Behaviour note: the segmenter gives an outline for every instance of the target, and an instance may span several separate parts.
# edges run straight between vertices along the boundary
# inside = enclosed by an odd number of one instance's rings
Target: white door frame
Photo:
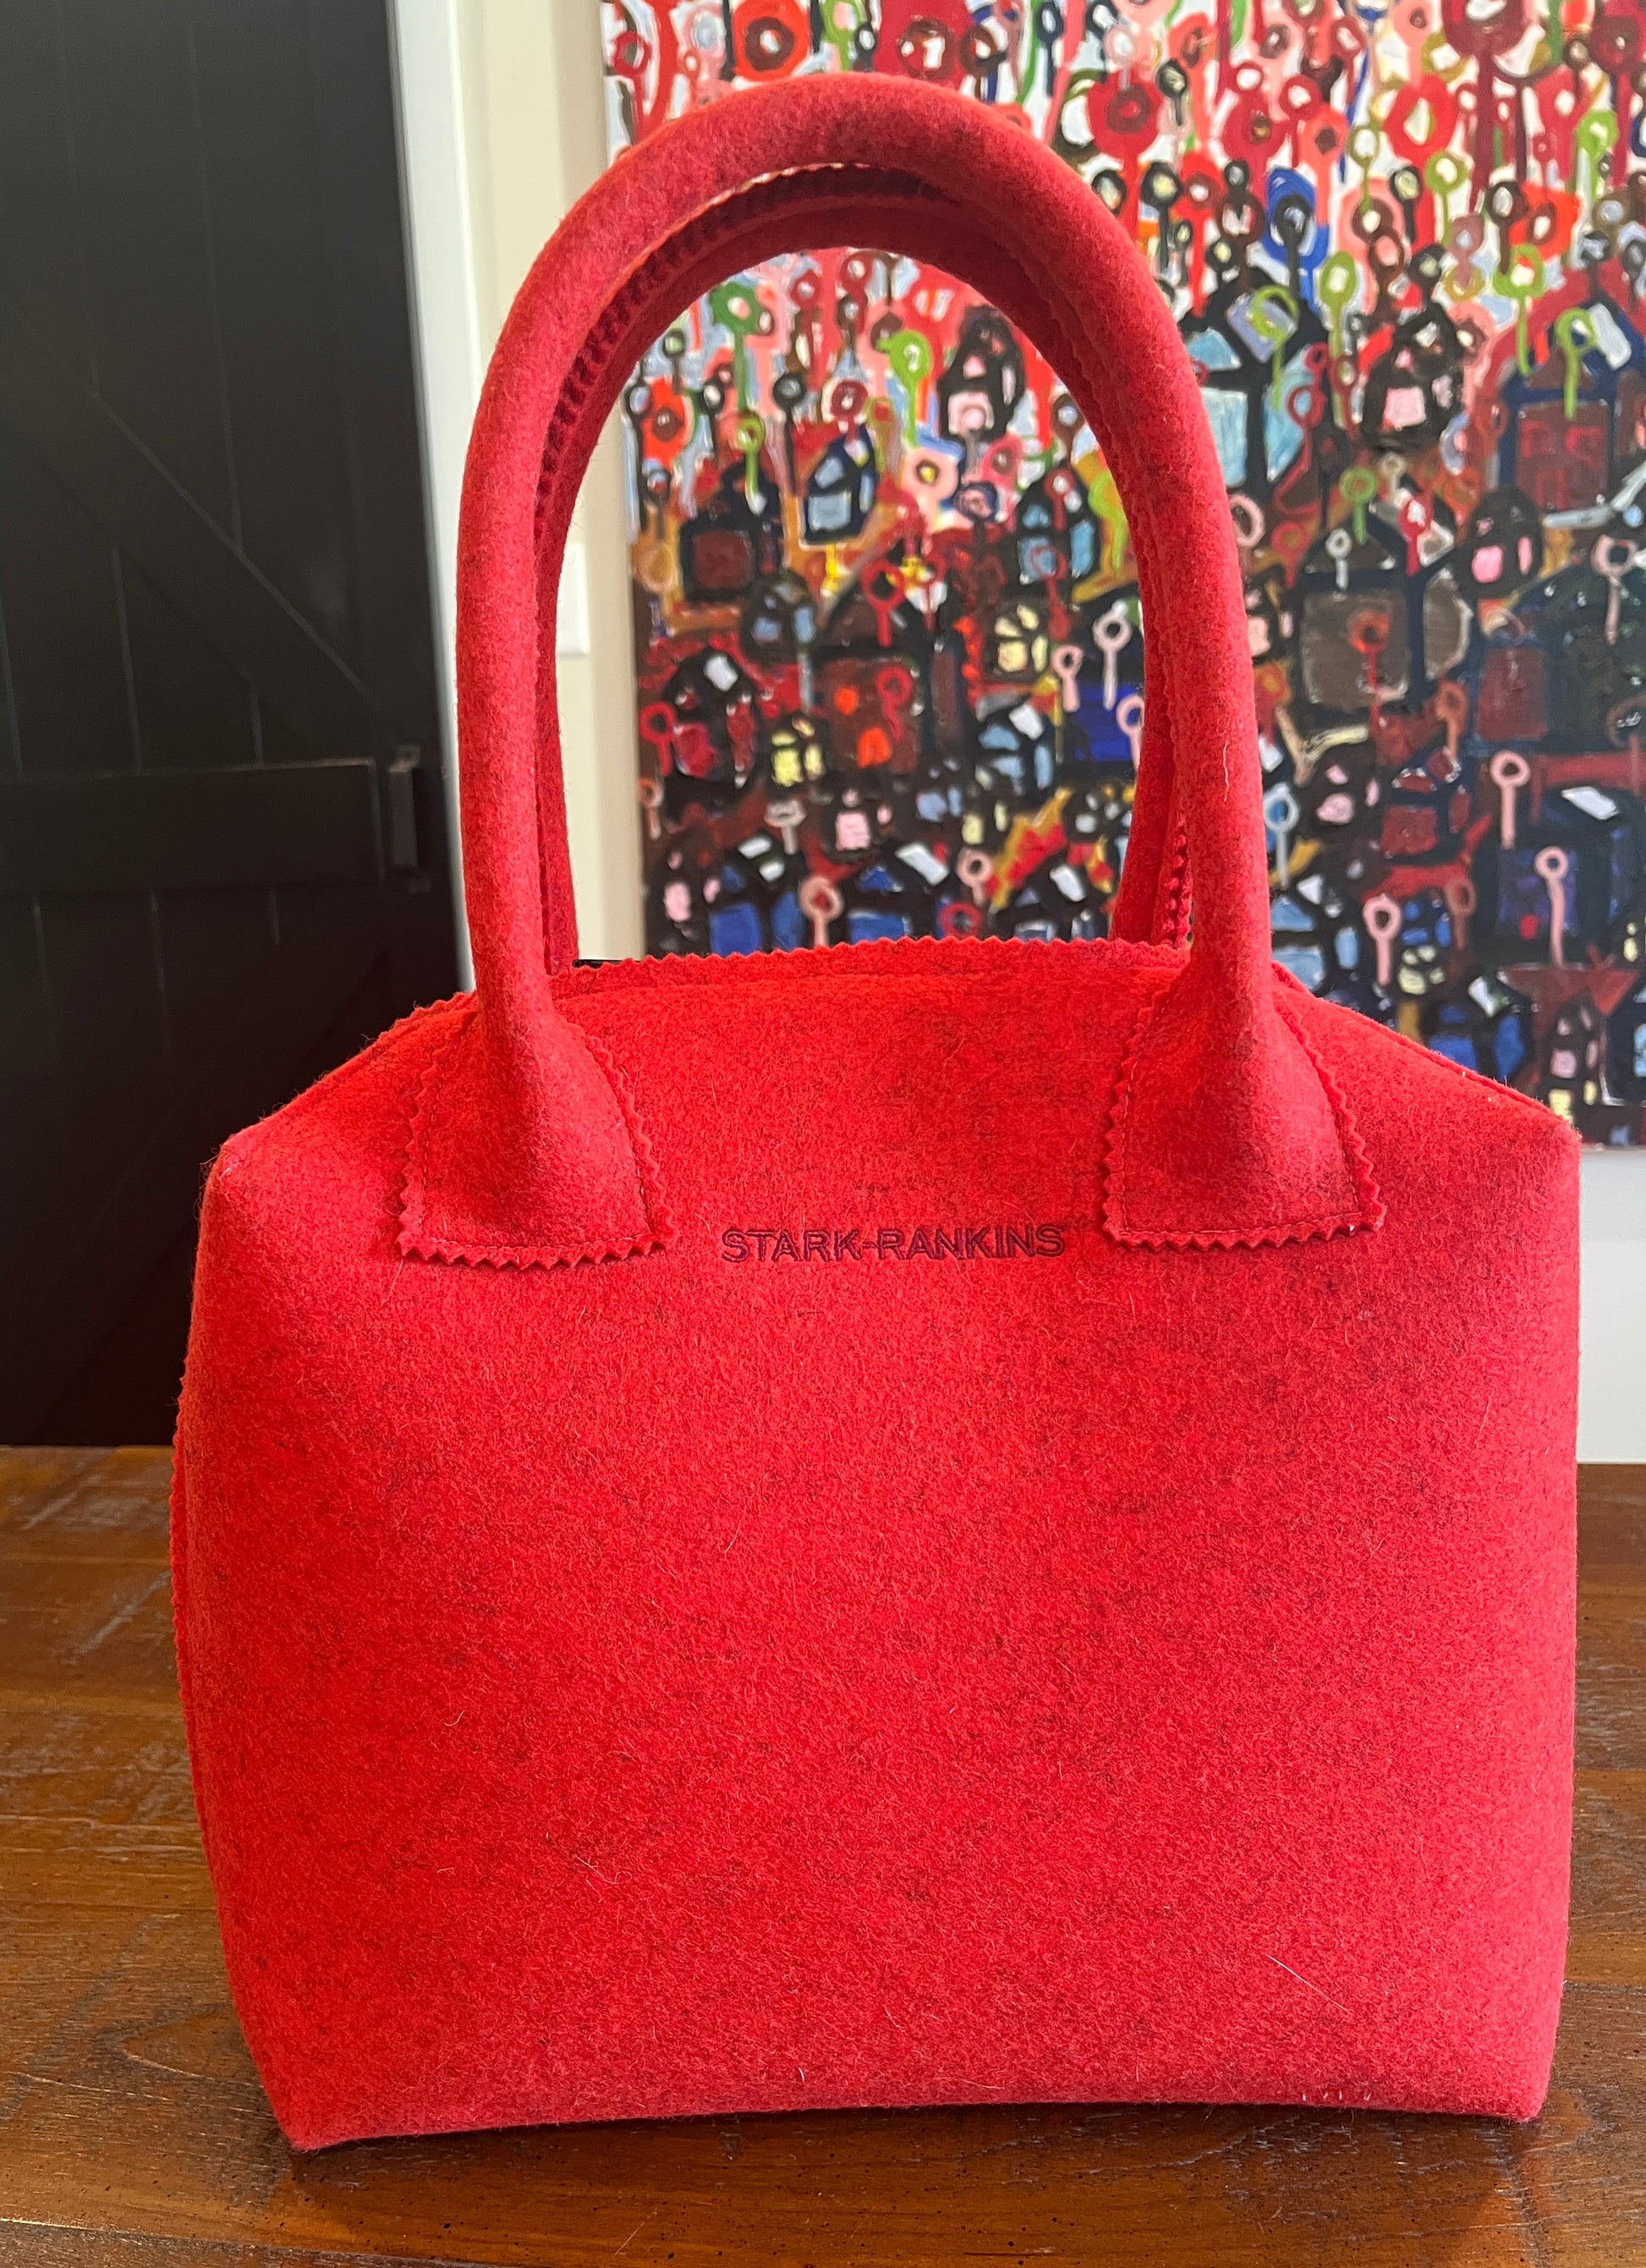
[[[419,361],[434,592],[447,726],[445,766],[464,983],[473,982],[461,895],[454,690],[455,565],[462,468],[487,359],[520,279],[566,210],[606,162],[606,104],[597,0],[393,0],[403,178]],[[591,957],[630,957],[643,949],[630,607],[622,446],[614,418],[585,477],[562,578],[557,644],[568,814],[582,952]]]

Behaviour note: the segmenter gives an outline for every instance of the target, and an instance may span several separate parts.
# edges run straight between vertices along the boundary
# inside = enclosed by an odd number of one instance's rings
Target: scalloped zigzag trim
[[[1042,940],[990,936],[978,939],[914,938],[872,940],[783,952],[760,950],[742,954],[637,958],[562,971],[550,980],[557,998],[575,998],[590,992],[741,983],[778,983],[826,981],[831,977],[934,975],[957,977],[986,975],[1003,962],[1049,971],[1069,958],[1093,967],[1172,967],[1182,961],[1183,948],[1117,939]]]
[[[1122,1210],[1126,1123],[1136,1071],[1150,1027],[1168,993],[1164,991],[1143,1005],[1121,1071],[1105,1158],[1104,1229],[1113,1241],[1129,1248],[1191,1249],[1260,1248],[1373,1231],[1383,1226],[1386,1214],[1369,1155],[1342,1089],[1295,1018],[1276,997],[1275,1010],[1315,1071],[1331,1108],[1358,1209],[1313,1219],[1268,1224],[1258,1228],[1138,1229],[1127,1225]]]
[[[551,1267],[638,1256],[666,1248],[678,1234],[650,1140],[637,1113],[628,1079],[603,1042],[578,1027],[584,1042],[612,1087],[631,1142],[647,1226],[644,1235],[617,1239],[594,1237],[575,1244],[525,1245],[502,1242],[481,1233],[477,1224],[456,1223],[453,1227],[469,1233],[441,1234],[425,1220],[429,1193],[425,1170],[427,1145],[440,1085],[456,1046],[474,1020],[471,1013],[454,1017],[452,1032],[431,1053],[409,1126],[397,1248],[403,1257],[502,1268]]]
[[[1189,852],[1187,829],[1180,817],[1173,821],[1160,912],[1159,931],[1161,943],[1172,950],[1182,950],[1187,938],[1191,909],[1189,881]]]

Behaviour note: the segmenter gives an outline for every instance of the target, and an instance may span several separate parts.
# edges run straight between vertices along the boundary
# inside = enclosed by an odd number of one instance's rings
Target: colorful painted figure
[[[1642,0],[603,0],[614,145],[738,86],[812,70],[909,73],[1017,113],[1119,216],[1159,278],[1200,377],[1246,571],[1278,961],[1305,984],[1555,1108],[1595,1143],[1646,1142],[1646,55]],[[1058,374],[977,292],[914,261],[864,248],[787,258],[718,286],[648,353],[625,398],[631,478],[648,947],[659,954],[784,950],[901,934],[1101,936],[1125,857],[1141,723],[1144,628],[1124,513],[1112,476]]]

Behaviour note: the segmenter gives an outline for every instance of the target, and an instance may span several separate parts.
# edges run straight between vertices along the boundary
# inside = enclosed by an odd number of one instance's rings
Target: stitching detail
[[[679,1231],[665,1195],[663,1179],[648,1133],[639,1116],[628,1078],[603,1040],[579,1027],[584,1042],[612,1086],[630,1138],[641,1199],[650,1235],[650,1244],[636,1243],[635,1249],[654,1249],[672,1241]]]
[[[1357,1208],[1318,1219],[1271,1223],[1257,1228],[1135,1228],[1125,1217],[1125,1148],[1128,1120],[1136,1073],[1152,1025],[1172,987],[1143,1005],[1122,1065],[1105,1160],[1104,1226],[1116,1243],[1149,1248],[1209,1249],[1253,1248],[1318,1240],[1381,1227],[1386,1217],[1370,1158],[1343,1091],[1290,1009],[1276,997],[1275,1009],[1315,1071],[1332,1110]]]
[[[423,1254],[424,1213],[427,1195],[426,1157],[441,1078],[472,1018],[455,1019],[450,1031],[430,1049],[409,1123],[397,1248],[405,1255]]]
[[[1003,962],[1050,970],[1069,959],[1093,967],[1176,968],[1183,957],[1179,948],[1116,939],[1038,940],[990,937],[977,939],[915,938],[874,940],[790,952],[758,951],[737,954],[648,957],[561,972],[552,980],[557,998],[573,998],[590,992],[738,983],[775,984],[877,976],[937,976],[957,980],[997,974]]]
[[[472,1000],[468,1013],[454,1018],[451,1033],[432,1049],[410,1121],[397,1248],[403,1256],[452,1263],[505,1267],[553,1266],[640,1256],[665,1248],[677,1235],[650,1139],[638,1116],[628,1079],[602,1041],[579,1028],[579,1035],[613,1089],[630,1140],[647,1229],[644,1234],[619,1239],[595,1237],[574,1243],[533,1245],[501,1241],[488,1234],[484,1223],[453,1219],[447,1233],[429,1224],[427,1162],[443,1086],[456,1050],[474,1020]]]
[[[562,973],[550,980],[555,996],[568,1000],[595,992],[750,983],[766,984],[924,974],[975,980],[1012,967],[1053,974],[1071,957],[1097,971],[1106,966],[1175,969],[1182,956],[1168,948],[1120,940],[944,939],[932,938],[848,944],[810,952],[636,960]],[[453,1219],[437,1226],[430,1219],[429,1157],[449,1069],[477,1010],[474,995],[459,995],[437,1010],[418,1012],[376,1042],[371,1054],[411,1024],[434,1016],[449,1020],[450,1029],[437,1035],[420,1084],[408,1129],[397,1246],[403,1257],[498,1267],[553,1266],[640,1256],[667,1248],[679,1235],[660,1169],[626,1074],[603,1040],[577,1025],[578,1033],[613,1088],[631,1142],[648,1233],[627,1240],[594,1237],[574,1243],[543,1245],[500,1241],[481,1222]]]
[[[1187,938],[1189,915],[1189,852],[1187,828],[1181,818],[1175,820],[1167,855],[1167,865],[1160,920],[1161,941],[1169,947],[1181,949]]]

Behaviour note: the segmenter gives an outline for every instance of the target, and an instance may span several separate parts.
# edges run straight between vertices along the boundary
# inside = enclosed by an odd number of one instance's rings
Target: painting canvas
[[[737,87],[813,70],[908,73],[1013,113],[1115,211],[1157,276],[1201,379],[1246,574],[1277,960],[1312,990],[1547,1103],[1598,1145],[1646,1142],[1646,50],[1641,5],[1576,0],[604,0],[605,55],[614,151]],[[626,390],[647,950],[665,955],[783,950],[910,934],[1101,937],[1125,857],[1141,718],[1143,627],[1123,509],[1100,453],[1055,371],[975,291],[886,249],[865,247],[781,259],[716,287],[650,350]]]

